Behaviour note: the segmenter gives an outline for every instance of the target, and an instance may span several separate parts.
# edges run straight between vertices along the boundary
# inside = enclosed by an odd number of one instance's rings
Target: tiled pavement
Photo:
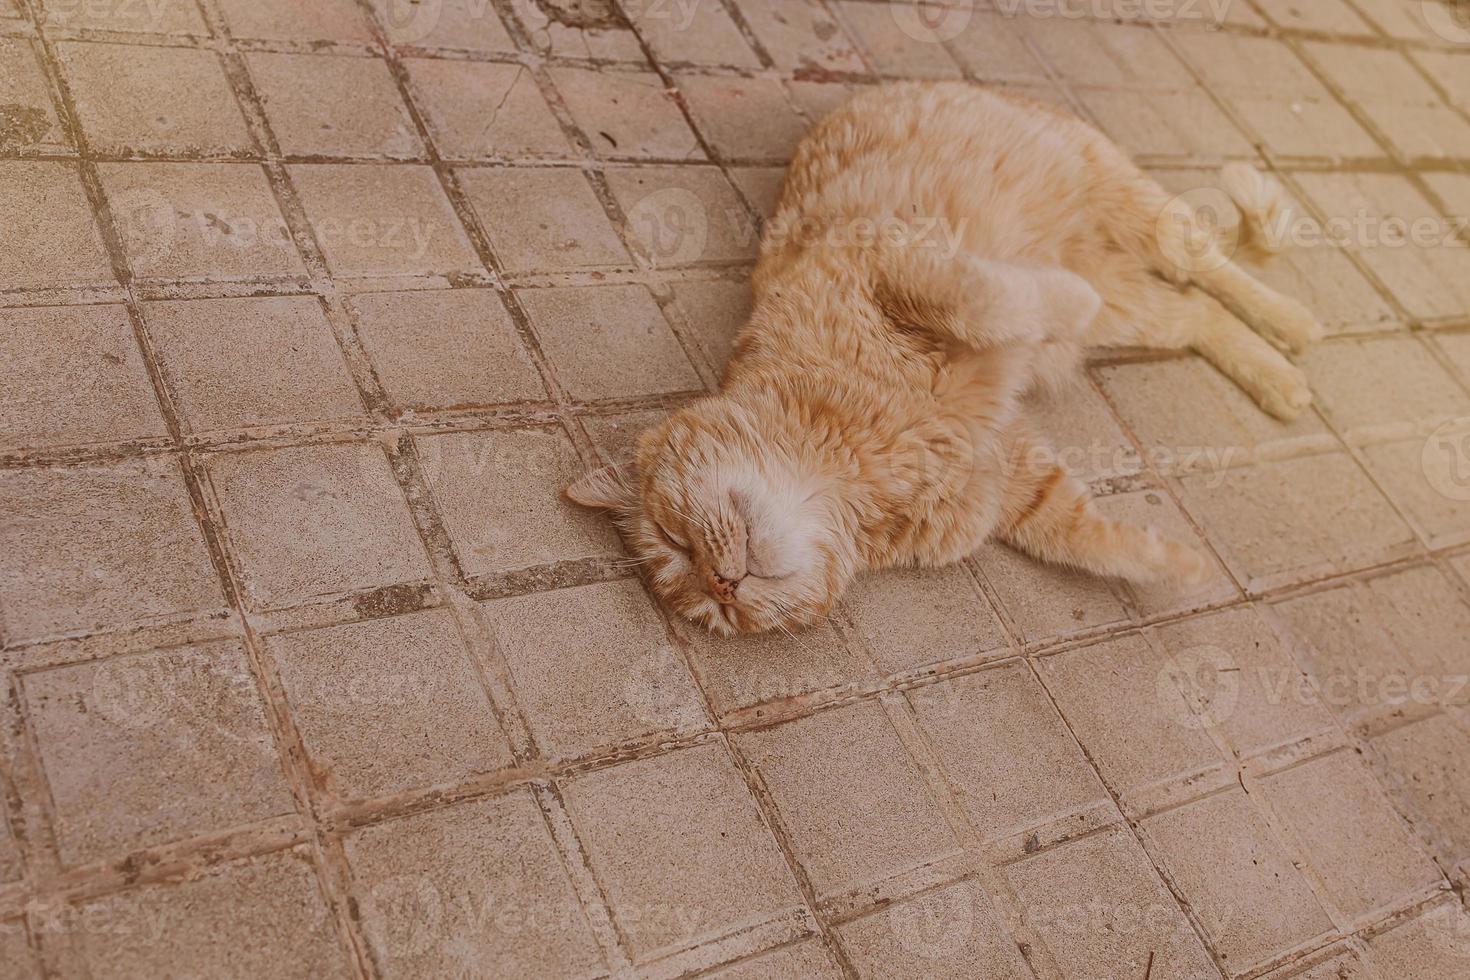
[[[1470,256],[1462,216],[1470,212],[1470,17],[1430,0],[992,0],[988,8],[832,0],[44,0],[0,0],[0,873],[0,976],[288,976],[1175,977],[1470,977],[1470,686],[1470,442]],[[1089,116],[1180,192],[1206,187],[1225,158],[1275,169],[1300,202],[1299,245],[1265,276],[1314,305],[1332,336],[1305,359],[1318,405],[1293,425],[1274,424],[1197,358],[1113,352],[1073,398],[1038,410],[1112,513],[1159,522],[1214,551],[1219,574],[1194,595],[1130,589],[1047,570],[993,547],[962,567],[864,580],[834,624],[790,640],[716,642],[666,618],[623,564],[608,526],[561,503],[556,492],[587,465],[623,454],[645,424],[715,383],[741,315],[757,226],[803,127],[854,89],[886,77],[963,77],[1031,93]]]

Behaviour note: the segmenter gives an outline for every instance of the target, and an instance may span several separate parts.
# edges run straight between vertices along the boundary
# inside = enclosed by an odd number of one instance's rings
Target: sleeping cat
[[[1073,378],[1086,345],[1193,346],[1277,417],[1292,418],[1311,401],[1304,377],[1272,344],[1298,352],[1321,333],[1307,309],[1256,281],[1221,252],[1212,231],[1171,205],[1169,196],[1095,129],[1040,103],[959,83],[902,83],[862,93],[813,128],[794,155],[753,276],[754,304],[718,393],[684,408],[641,437],[635,462],[594,471],[567,489],[574,502],[610,511],[656,592],[678,612],[720,634],[796,628],[824,618],[858,572],[894,566],[932,566],[959,560],[993,537],[1044,560],[1136,581],[1199,581],[1208,568],[1201,554],[1150,529],[1113,522],[1098,514],[1084,486],[1062,469],[1024,413],[1027,393]],[[1281,190],[1246,167],[1226,180],[1258,245]]]

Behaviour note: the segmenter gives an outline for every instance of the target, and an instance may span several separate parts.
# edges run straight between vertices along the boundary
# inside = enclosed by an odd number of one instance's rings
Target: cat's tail
[[[1211,573],[1207,559],[1196,549],[1168,537],[1154,527],[1144,527],[1110,520],[1098,511],[1086,486],[1050,459],[1052,452],[1040,439],[1023,438],[1017,442],[1001,520],[995,531],[999,539],[1037,558],[1094,573],[1142,583],[1169,582],[1192,587],[1205,581]]]
[[[1237,248],[1248,257],[1263,261],[1285,250],[1288,244],[1288,230],[1291,219],[1289,195],[1277,179],[1243,162],[1231,162],[1222,168],[1220,175],[1224,188],[1240,213]]]

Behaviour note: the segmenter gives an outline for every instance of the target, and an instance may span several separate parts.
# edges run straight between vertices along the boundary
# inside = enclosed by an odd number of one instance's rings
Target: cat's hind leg
[[[1191,286],[1181,288],[1156,277],[1120,269],[1118,274],[1104,278],[1104,305],[1094,326],[1095,343],[1118,346],[1135,345],[1159,348],[1191,347],[1205,356],[1213,365],[1248,393],[1267,412],[1286,421],[1297,417],[1310,404],[1312,396],[1303,372],[1208,293]]]
[[[1281,348],[1294,352],[1303,351],[1324,334],[1320,323],[1305,305],[1262,283],[1233,260],[1220,244],[1213,226],[1185,195],[1171,195],[1118,152],[1099,152],[1098,167],[1102,172],[1095,191],[1098,216],[1115,242],[1151,270],[1181,286],[1191,282],[1218,299],[1251,328]],[[1262,238],[1262,213],[1282,204],[1262,199],[1281,188],[1268,178],[1251,170],[1260,185],[1248,190],[1239,170],[1225,183],[1242,216],[1242,234]]]
[[[1142,583],[1168,581],[1194,585],[1208,578],[1210,566],[1205,557],[1194,548],[1165,536],[1155,528],[1115,522],[1099,513],[1087,488],[1054,461],[1055,457],[1043,442],[1029,434],[1016,440],[1012,467],[1003,502],[1001,520],[993,534],[1002,541],[1037,558],[1094,573]]]

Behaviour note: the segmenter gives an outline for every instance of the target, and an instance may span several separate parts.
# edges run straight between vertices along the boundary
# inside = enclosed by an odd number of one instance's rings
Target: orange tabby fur
[[[573,500],[612,511],[655,590],[679,612],[721,633],[787,629],[823,618],[861,570],[954,562],[993,536],[1044,560],[1139,581],[1200,579],[1207,565],[1197,552],[1150,529],[1115,523],[1098,514],[1084,487],[1061,468],[1025,415],[1025,395],[1073,377],[1086,345],[1194,346],[1275,415],[1292,418],[1310,401],[1304,377],[1271,343],[1297,351],[1321,334],[1309,311],[1256,281],[1229,260],[1199,222],[1168,212],[1169,196],[1092,127],[1041,104],[960,83],[904,83],[863,93],[816,126],[796,151],[754,273],[754,313],[741,333],[720,391],[642,435],[635,464],[598,470],[568,489]],[[1226,180],[1254,232],[1280,197],[1264,177],[1237,169]]]

